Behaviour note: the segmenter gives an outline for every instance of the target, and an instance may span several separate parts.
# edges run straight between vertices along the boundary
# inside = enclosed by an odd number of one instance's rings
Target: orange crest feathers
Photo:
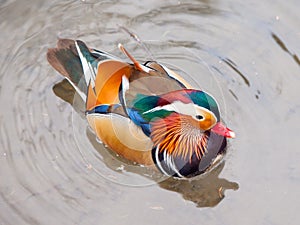
[[[181,157],[185,159],[191,159],[195,152],[197,158],[201,159],[206,152],[207,140],[207,135],[199,130],[195,128],[190,125],[190,117],[181,115],[174,113],[163,119],[158,119],[151,123],[152,126],[151,129],[152,130],[151,135],[152,140],[155,146],[159,146],[160,151],[166,151],[169,155],[173,155],[175,157]]]

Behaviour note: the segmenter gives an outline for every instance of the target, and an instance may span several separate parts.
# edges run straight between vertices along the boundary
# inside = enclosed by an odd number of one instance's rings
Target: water
[[[0,2],[0,28],[1,32],[0,75],[0,224],[198,224],[296,224],[299,219],[298,209],[300,205],[299,127],[300,115],[299,87],[300,83],[299,58],[300,18],[298,13],[300,5],[297,0],[281,1],[192,1],[99,1],[93,0],[79,1],[21,1],[5,0]],[[84,119],[70,105],[54,94],[52,87],[63,79],[48,65],[45,55],[48,47],[54,47],[58,36],[83,40],[93,47],[121,55],[116,48],[119,41],[130,48],[132,53],[142,60],[147,54],[126,34],[118,29],[118,25],[122,25],[135,32],[148,46],[154,57],[178,69],[195,85],[211,93],[219,100],[224,120],[237,134],[237,138],[230,141],[228,154],[224,163],[206,176],[189,181],[167,180],[158,183],[160,177],[143,168],[122,162],[97,141]]]

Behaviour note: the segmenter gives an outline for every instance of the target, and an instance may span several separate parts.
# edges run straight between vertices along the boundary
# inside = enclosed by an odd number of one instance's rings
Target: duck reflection
[[[155,169],[149,173],[149,167],[129,166],[125,166],[125,170],[128,172],[132,172],[154,180],[161,188],[181,194],[184,199],[195,203],[197,207],[212,207],[217,205],[224,197],[225,190],[237,190],[240,186],[235,182],[229,181],[223,178],[218,178],[225,165],[225,162],[223,161],[207,174],[198,176],[192,179],[177,179],[172,177],[161,179],[162,175],[158,173]],[[96,136],[88,128],[86,133],[90,142],[100,155],[107,167],[115,171],[116,169],[125,165],[133,165],[132,163],[124,159],[120,159],[115,153],[107,149],[96,140]],[[82,101],[74,101],[75,90],[69,82],[65,79],[53,86],[53,92],[61,99],[71,104],[76,112],[82,117],[84,117],[85,107],[85,103]]]
[[[74,100],[74,98],[76,95],[76,91],[74,88],[67,79],[63,79],[63,80],[55,84],[52,89],[53,89],[54,94],[63,100],[71,104],[75,111],[83,118],[85,117],[85,105],[84,101],[80,98],[76,98],[76,100]]]
[[[182,195],[185,200],[194,202],[198,207],[211,207],[215,206],[225,197],[224,192],[226,190],[237,190],[239,187],[236,182],[231,182],[223,178],[218,178],[225,165],[224,161],[218,165],[218,166],[208,173],[202,176],[198,176],[198,177],[191,180],[181,180],[170,178],[164,181],[159,183],[159,186],[167,190],[176,192]]]

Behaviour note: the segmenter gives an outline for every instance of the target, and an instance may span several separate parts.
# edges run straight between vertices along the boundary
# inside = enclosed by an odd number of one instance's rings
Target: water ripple
[[[272,33],[271,35],[272,37],[275,41],[281,48],[281,49],[289,54],[298,65],[300,65],[300,60],[297,55],[290,52],[284,43],[276,34]]]
[[[126,0],[106,1],[44,1],[32,0],[30,4],[9,0],[0,6],[0,16],[6,19],[0,22],[1,35],[0,70],[0,98],[1,104],[0,125],[0,198],[1,206],[0,219],[3,224],[115,224],[155,223],[158,214],[163,223],[191,223],[209,221],[213,224],[245,223],[243,215],[257,215],[246,219],[252,225],[257,219],[272,224],[282,224],[298,220],[295,194],[299,185],[299,145],[297,140],[299,119],[298,89],[299,85],[299,57],[295,51],[299,45],[296,32],[298,16],[292,4],[282,5],[273,0],[249,5],[241,1],[190,1],[185,3],[166,1],[130,1]],[[149,55],[127,36],[120,32],[117,24],[127,26],[143,39],[160,41],[145,41],[155,59],[164,63],[182,75],[195,86],[209,92],[218,99],[224,120],[237,131],[237,139],[229,143],[230,150],[226,162],[206,177],[185,181],[173,179],[166,180],[149,168],[128,163],[100,143],[88,127],[82,108],[72,108],[73,98],[66,103],[62,93],[67,92],[71,96],[72,91],[63,80],[47,63],[45,55],[48,47],[54,47],[58,37],[79,38],[87,42],[89,46],[105,50],[121,56],[116,47],[120,41],[142,62]],[[237,190],[239,185],[222,177],[238,181],[242,187],[238,193],[224,190]],[[290,210],[282,210],[282,205],[288,206]],[[200,210],[196,207],[207,207]]]

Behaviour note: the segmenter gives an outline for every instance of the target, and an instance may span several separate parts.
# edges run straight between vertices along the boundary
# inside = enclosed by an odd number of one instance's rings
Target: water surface
[[[23,1],[5,0],[0,2],[0,28],[1,32],[0,75],[0,224],[200,224],[295,224],[299,221],[300,193],[300,158],[299,139],[300,109],[299,93],[300,81],[299,59],[300,49],[300,31],[299,0],[283,1],[211,1],[207,0],[191,1],[98,1],[94,0],[76,1],[41,1],[37,0]],[[80,112],[76,112],[72,106],[57,96],[53,86],[62,81],[62,77],[48,65],[45,55],[48,47],[54,47],[58,37],[84,40],[90,46],[122,56],[115,48],[120,41],[142,60],[148,55],[127,34],[119,30],[119,24],[135,32],[147,44],[154,58],[177,69],[198,88],[202,88],[215,96],[219,101],[223,117],[229,127],[236,132],[237,138],[229,142],[228,153],[225,162],[209,174],[191,181],[180,181],[172,179],[160,181],[160,177],[149,170],[120,160],[97,141]]]

